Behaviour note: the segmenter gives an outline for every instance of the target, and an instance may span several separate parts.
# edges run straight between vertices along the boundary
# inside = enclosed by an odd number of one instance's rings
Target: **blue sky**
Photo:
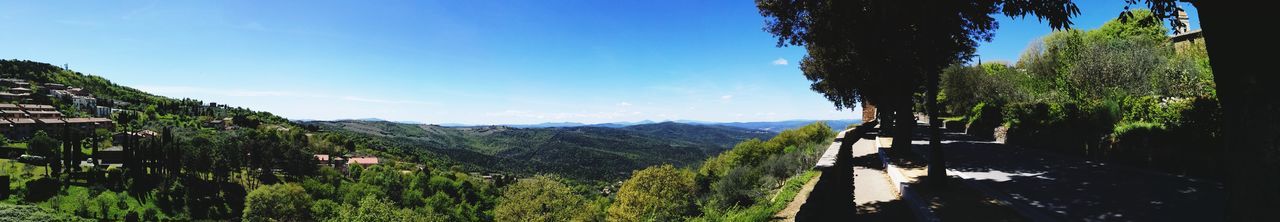
[[[6,2],[0,8],[0,58],[33,60],[68,66],[75,70],[102,76],[121,84],[172,97],[187,97],[261,110],[296,119],[378,118],[403,121],[481,124],[575,121],[587,123],[650,120],[758,121],[797,119],[854,119],[856,110],[837,111],[819,94],[810,91],[795,62],[805,54],[801,47],[775,48],[775,39],[761,30],[763,21],[751,1],[553,1],[380,1],[375,4],[353,1],[130,1]],[[1051,31],[1046,26],[1031,20],[1003,19],[994,41],[978,49],[984,60],[1014,60],[1029,42]],[[1092,28],[1117,15],[1123,6],[1121,1],[1086,1],[1081,4],[1083,13],[1076,21],[1077,27]]]

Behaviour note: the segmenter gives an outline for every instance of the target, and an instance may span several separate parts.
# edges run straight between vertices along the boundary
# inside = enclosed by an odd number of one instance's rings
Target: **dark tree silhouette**
[[[979,1],[975,2],[955,1],[931,2],[903,1],[834,1],[812,0],[789,1],[759,0],[757,4],[761,14],[767,18],[765,30],[778,37],[778,46],[796,45],[805,46],[809,54],[801,61],[801,68],[808,79],[814,82],[810,88],[823,94],[839,108],[853,107],[859,101],[877,104],[881,110],[893,112],[893,151],[900,152],[909,150],[914,121],[912,95],[921,89],[921,80],[926,80],[927,103],[930,116],[932,155],[929,173],[934,177],[945,177],[938,125],[936,100],[938,76],[947,65],[965,60],[971,56],[978,41],[989,41],[997,25],[992,15],[999,13],[1010,16],[1034,15],[1049,22],[1053,28],[1064,28],[1070,24],[1069,17],[1078,13],[1074,3],[1064,0],[1030,2],[1024,1]]]
[[[1225,156],[1229,158],[1224,184],[1228,194],[1227,219],[1234,221],[1280,221],[1280,215],[1272,211],[1280,207],[1280,98],[1276,94],[1272,85],[1276,80],[1273,63],[1265,55],[1274,51],[1276,43],[1263,29],[1252,28],[1244,24],[1252,24],[1259,21],[1254,15],[1264,15],[1274,9],[1223,1],[1184,1],[1190,3],[1197,9],[1222,111]],[[1179,10],[1176,0],[1126,0],[1128,7],[1142,3],[1151,10],[1156,17],[1168,19],[1176,25],[1181,25],[1175,16]]]
[[[1242,28],[1258,20],[1252,16],[1266,14],[1267,7],[1242,6],[1223,1],[1188,1],[1197,8],[1223,113],[1224,144],[1226,155],[1231,158],[1225,182],[1228,194],[1228,220],[1265,221],[1280,220],[1280,214],[1269,212],[1280,205],[1280,117],[1280,100],[1267,83],[1275,82],[1276,74],[1266,71],[1272,68],[1264,59],[1275,43],[1255,28]],[[811,0],[785,1],[758,0],[757,4],[763,16],[769,19],[766,30],[779,38],[778,46],[803,45],[810,51],[803,64],[821,64],[820,68],[804,68],[806,76],[814,82],[811,88],[824,94],[839,107],[850,107],[860,101],[886,106],[894,98],[880,94],[895,86],[882,81],[886,72],[875,64],[886,59],[885,51],[897,46],[880,41],[893,32],[883,32],[888,22],[882,9],[887,3],[876,1],[833,1]],[[1064,0],[1034,1],[993,0],[968,3],[964,10],[987,11],[996,10],[1008,16],[1035,15],[1055,28],[1068,27],[1071,23],[1069,18],[1079,11],[1072,3]],[[1176,0],[1125,0],[1131,6],[1143,3],[1159,18],[1169,18],[1176,24],[1182,24],[1173,19],[1178,9]]]

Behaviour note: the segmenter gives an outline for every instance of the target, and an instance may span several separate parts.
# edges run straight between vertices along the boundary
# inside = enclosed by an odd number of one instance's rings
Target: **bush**
[[[1169,133],[1163,124],[1148,122],[1123,122],[1116,125],[1111,137],[1111,148],[1108,156],[1110,161],[1126,163],[1131,165],[1148,166],[1154,161],[1158,159],[1165,159],[1167,147],[1163,150],[1153,149],[1166,141],[1164,137]],[[1161,155],[1156,153],[1161,151]]]
[[[748,206],[754,204],[756,200],[764,196],[764,191],[760,186],[759,182],[761,178],[759,174],[753,171],[750,167],[740,166],[732,170],[722,178],[711,185],[711,200],[722,208],[729,208],[735,206]]]
[[[77,221],[94,221],[87,219],[78,217],[64,213],[58,212],[52,210],[29,205],[15,205],[7,203],[0,203],[0,221],[63,221],[68,222]]]
[[[969,122],[967,127],[966,134],[983,139],[994,139],[994,129],[999,126],[1000,126],[1003,119],[1000,105],[989,104],[985,103],[979,103],[970,111],[969,118]]]
[[[26,189],[24,200],[28,202],[41,202],[49,199],[56,195],[61,188],[61,184],[57,180],[50,178],[39,178],[31,181],[27,181],[25,185]]]

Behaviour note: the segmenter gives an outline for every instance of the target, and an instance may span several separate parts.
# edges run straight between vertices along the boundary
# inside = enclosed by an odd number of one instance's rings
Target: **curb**
[[[875,141],[877,148],[877,153],[881,160],[892,183],[896,184],[897,191],[902,199],[906,201],[908,206],[911,210],[918,221],[925,221],[936,222],[941,221],[928,206],[926,202],[915,195],[908,183],[906,177],[901,173],[901,169],[889,161],[887,154],[877,135]]]

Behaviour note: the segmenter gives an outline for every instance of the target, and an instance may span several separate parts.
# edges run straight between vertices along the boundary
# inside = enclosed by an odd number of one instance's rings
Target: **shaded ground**
[[[876,155],[876,148],[869,136],[859,137],[855,134],[849,136],[842,142],[835,166],[824,169],[812,191],[801,206],[795,218],[796,221],[910,221],[914,219],[904,202],[894,194],[886,177],[881,163]]]
[[[974,140],[959,134],[950,134],[944,144],[949,175],[960,176],[977,188],[981,188],[991,196],[1006,200],[1033,218],[1074,221],[1220,221],[1225,213],[1223,187],[1219,183],[1152,171],[1088,161],[1080,158],[1002,144]],[[928,155],[927,141],[922,136],[913,141],[913,150],[922,155]]]

